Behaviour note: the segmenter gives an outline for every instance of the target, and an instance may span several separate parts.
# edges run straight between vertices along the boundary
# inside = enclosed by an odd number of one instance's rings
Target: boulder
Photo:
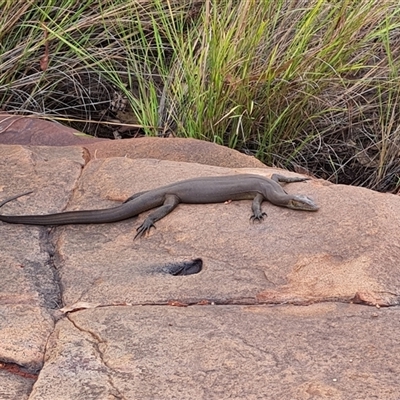
[[[148,213],[116,223],[46,227],[0,223],[1,240],[0,297],[0,362],[20,368],[4,370],[0,377],[20,376],[31,399],[188,398],[192,399],[257,398],[373,398],[397,399],[400,356],[393,350],[399,325],[400,243],[397,233],[400,220],[400,197],[361,188],[330,184],[320,179],[284,185],[287,192],[310,196],[320,205],[319,212],[296,211],[263,202],[263,210],[269,215],[260,223],[251,223],[251,200],[211,204],[182,204],[155,225],[149,235],[134,240],[136,229]],[[72,210],[115,207],[132,194],[189,178],[250,173],[268,176],[276,172],[290,176],[295,174],[268,168],[229,168],[189,162],[121,157],[90,158],[82,147],[28,147],[0,145],[0,200],[30,190],[35,192],[4,205],[1,209],[2,214],[42,214]],[[194,262],[202,266],[198,273],[183,276],[172,273],[177,267]],[[39,376],[32,389],[32,377]]]

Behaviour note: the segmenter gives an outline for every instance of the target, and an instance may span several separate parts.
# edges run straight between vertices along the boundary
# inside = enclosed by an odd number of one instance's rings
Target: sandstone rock
[[[251,201],[210,204],[181,205],[158,223],[148,236],[134,241],[135,229],[147,214],[118,223],[48,227],[0,224],[0,362],[16,364],[32,373],[40,372],[29,399],[188,398],[192,399],[257,398],[379,398],[398,400],[397,379],[400,357],[394,350],[398,325],[400,274],[399,266],[400,242],[397,233],[400,220],[400,197],[314,180],[286,185],[287,192],[312,196],[321,208],[317,213],[295,211],[264,203],[263,208],[269,216],[261,223],[250,223]],[[190,163],[120,157],[88,160],[87,153],[78,147],[39,147],[0,146],[0,200],[28,190],[35,192],[5,205],[0,211],[5,214],[41,214],[67,210],[105,208],[117,205],[134,193],[192,177],[246,173],[270,174],[278,171],[265,168],[226,168]],[[201,258],[204,267],[200,273],[187,276],[170,275],[166,266]],[[8,373],[0,376],[0,386],[8,384]]]
[[[86,135],[73,129],[52,121],[48,121],[34,116],[24,117],[26,116],[14,116],[3,112],[0,116],[0,144],[14,145],[18,144],[22,145],[43,146],[65,146],[78,144],[79,145],[84,145],[88,143],[96,142],[105,140]]]
[[[322,206],[318,213],[300,212],[263,203],[269,218],[259,224],[249,222],[251,201],[244,201],[227,204],[181,205],[169,215],[160,221],[147,237],[134,241],[135,229],[146,215],[116,224],[72,226],[57,229],[56,247],[59,258],[55,260],[64,284],[64,299],[67,305],[80,301],[108,304],[126,302],[134,304],[153,303],[165,303],[171,300],[195,303],[204,299],[221,303],[241,302],[304,303],[329,300],[350,301],[361,291],[373,292],[381,305],[398,305],[399,276],[393,274],[400,252],[400,243],[387,235],[387,231],[396,231],[399,222],[399,197],[377,193],[365,189],[327,184],[321,180],[287,185],[288,192],[310,195]],[[238,171],[198,165],[151,160],[109,159],[92,161],[86,166],[76,190],[75,200],[80,208],[109,207],[117,204],[103,198],[123,200],[133,193],[158,187],[178,180],[199,176],[248,172],[245,168]],[[204,269],[199,275],[184,277],[169,276],[161,272],[164,265],[198,258],[203,259]]]
[[[152,137],[142,137],[142,138],[114,141],[112,146],[107,142],[92,143],[85,146],[89,151],[92,158],[125,157],[137,159],[138,158],[149,158],[163,160],[188,162],[232,168],[265,168],[265,165],[255,158],[213,143],[187,138],[169,138],[165,139]]]
[[[14,116],[6,114],[0,114],[0,144],[44,146],[69,146],[76,145],[87,150],[87,157],[96,158],[122,157],[135,158],[151,158],[164,160],[189,162],[233,168],[248,167],[265,168],[263,164],[254,157],[242,154],[237,151],[212,143],[193,139],[175,138],[166,139],[153,137],[147,137],[119,140],[112,140],[95,138],[81,133],[57,123],[33,117]]]
[[[0,253],[0,361],[16,363],[35,371],[41,368],[47,339],[54,326],[51,310],[60,307],[60,297],[57,273],[52,265],[51,246],[43,229],[36,227],[26,227],[19,225],[2,224],[1,229]],[[56,211],[64,208],[79,176],[83,165],[82,152],[77,149],[53,148],[28,149],[18,146],[0,146],[0,178],[1,198],[6,193],[14,195],[32,189],[42,189],[32,196],[21,198],[9,206],[14,212],[34,212],[39,207],[47,206],[48,210]]]
[[[398,353],[392,350],[397,346],[397,337],[387,331],[397,332],[400,328],[399,309],[377,309],[357,305],[324,303],[307,307],[285,306],[276,307],[254,306],[194,306],[183,308],[156,306],[130,307],[109,307],[72,313],[67,320],[59,322],[52,336],[44,367],[29,400],[109,399],[118,398],[151,400],[156,399],[313,399],[363,399],[378,398],[388,400],[397,400],[400,387],[397,377],[400,372]]]
[[[18,375],[12,372],[6,371],[0,369],[0,399],[5,400],[11,400],[15,399],[22,400],[27,400],[31,392],[34,381],[32,378],[27,378]]]

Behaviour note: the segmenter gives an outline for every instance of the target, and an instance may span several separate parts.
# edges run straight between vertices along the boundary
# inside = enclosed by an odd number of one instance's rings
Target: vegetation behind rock
[[[31,2],[0,0],[0,103],[3,111],[54,119],[97,137],[128,137],[140,135],[183,136],[198,138],[226,145],[254,155],[267,164],[309,173],[336,182],[365,186],[376,190],[397,192],[400,186],[400,77],[400,4],[389,0],[265,0],[261,1],[161,0],[140,1],[136,0],[95,1],[53,0]]]

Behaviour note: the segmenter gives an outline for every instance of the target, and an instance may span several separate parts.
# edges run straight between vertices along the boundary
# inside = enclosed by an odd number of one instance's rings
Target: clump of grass
[[[357,184],[380,190],[396,191],[399,187],[400,163],[399,105],[400,5],[390,0],[275,0],[173,1],[153,0],[146,3],[129,0],[87,2],[47,0],[28,4],[7,2],[0,17],[0,39],[2,56],[0,60],[0,97],[3,109],[12,112],[35,113],[47,117],[67,119],[78,128],[102,136],[112,135],[118,125],[126,127],[119,132],[122,137],[139,134],[187,136],[212,141],[253,154],[267,164],[293,169],[303,168],[316,175],[337,182]],[[41,69],[39,59],[48,54],[47,69]]]

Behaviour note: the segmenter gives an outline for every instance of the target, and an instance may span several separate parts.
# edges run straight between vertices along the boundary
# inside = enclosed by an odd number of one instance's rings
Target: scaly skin
[[[164,217],[174,209],[179,203],[194,204],[219,203],[231,200],[253,199],[251,220],[262,220],[267,215],[261,211],[261,203],[266,200],[277,206],[285,207],[297,210],[316,211],[320,208],[311,199],[302,195],[292,195],[285,192],[278,182],[302,182],[309,178],[289,178],[279,175],[273,175],[271,179],[257,175],[245,174],[240,175],[197,178],[182,181],[159,188],[135,194],[129,198],[122,204],[116,207],[105,209],[72,211],[43,215],[0,215],[0,221],[19,224],[42,225],[84,224],[106,223],[120,221],[133,217],[145,211],[158,207],[155,211],[151,213],[139,227],[135,238],[143,235],[153,227],[155,222]],[[0,207],[12,200],[31,193],[27,192],[23,194],[9,198],[0,203]]]

